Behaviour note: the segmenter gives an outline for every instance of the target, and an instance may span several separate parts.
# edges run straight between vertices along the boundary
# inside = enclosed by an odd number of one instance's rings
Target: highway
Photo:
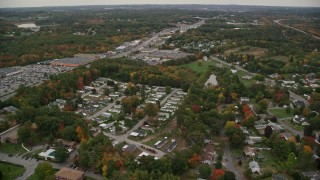
[[[285,27],[293,29],[300,32],[311,36],[316,39],[320,40],[320,37],[309,33],[304,31],[291,26],[280,23],[280,21],[284,20],[285,19],[280,19],[278,20],[274,20],[275,23]]]
[[[151,42],[155,40],[161,36],[165,35],[172,31],[175,31],[180,30],[185,31],[189,29],[196,28],[197,28],[205,23],[205,20],[202,20],[196,23],[191,25],[183,26],[175,28],[162,30],[161,32],[157,33],[153,36],[147,40],[136,46],[131,49],[124,52],[122,52],[111,57],[109,58],[114,59],[124,57],[126,57],[144,47],[148,46]]]

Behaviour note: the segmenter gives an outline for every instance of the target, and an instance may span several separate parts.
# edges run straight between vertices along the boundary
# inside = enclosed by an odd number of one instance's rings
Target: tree
[[[53,168],[51,164],[47,162],[43,162],[39,163],[37,167],[35,169],[35,174],[34,174],[37,180],[38,179],[46,179],[46,177],[50,177],[51,176],[54,174]]]
[[[132,103],[133,105],[131,98],[129,97],[125,98],[124,98],[121,103],[122,109],[124,113],[130,114],[132,111]]]
[[[30,137],[31,136],[31,132],[30,129],[29,129],[25,126],[23,126],[19,128],[17,133],[18,133],[19,140],[22,142],[26,142]]]
[[[218,179],[223,177],[225,173],[222,169],[214,169],[212,172],[212,180],[218,180]]]
[[[62,147],[59,147],[55,149],[55,160],[59,162],[63,162],[68,156],[68,152],[66,148]]]
[[[224,177],[223,175],[224,180],[236,180],[236,177],[234,173],[230,171],[226,171],[228,172],[225,172]]]
[[[72,126],[66,126],[63,130],[62,134],[62,138],[66,140],[72,141],[77,140],[76,132],[74,127]]]
[[[217,169],[221,169],[222,168],[222,164],[219,160],[215,165],[216,170]]]
[[[198,169],[199,171],[200,177],[206,179],[208,179],[211,173],[211,167],[209,165],[205,164],[201,164]]]
[[[166,94],[170,94],[171,92],[171,87],[170,86],[166,86],[165,89]]]
[[[266,126],[265,130],[264,131],[264,136],[268,138],[272,135],[273,131],[271,127],[272,126]]]
[[[109,96],[110,92],[110,89],[108,88],[104,88],[103,91],[104,95]]]
[[[148,103],[147,103],[144,108],[144,111],[146,115],[151,116],[156,116],[159,110],[158,106],[156,104]]]
[[[299,134],[298,134],[295,136],[296,142],[300,142],[301,138]]]
[[[292,151],[288,156],[287,163],[286,161],[286,166],[288,170],[291,170],[295,167],[296,163],[296,157],[294,153]]]

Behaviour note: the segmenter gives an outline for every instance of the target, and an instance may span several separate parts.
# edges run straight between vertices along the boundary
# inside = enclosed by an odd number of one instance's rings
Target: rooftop
[[[84,172],[72,169],[67,168],[63,168],[61,169],[56,173],[55,174],[56,177],[61,177],[65,178],[69,180],[78,180],[83,178],[84,174]]]

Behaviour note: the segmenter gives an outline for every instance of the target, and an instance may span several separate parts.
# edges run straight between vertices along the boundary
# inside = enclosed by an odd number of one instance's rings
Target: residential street
[[[224,154],[225,166],[227,169],[235,174],[237,180],[243,180],[245,179],[243,175],[240,173],[239,172],[236,168],[233,163],[233,159],[232,159],[230,150],[230,146],[228,141],[225,141],[225,145]]]
[[[104,108],[93,115],[88,118],[91,119],[99,116],[103,113],[110,109],[111,108],[115,105],[117,101],[120,101],[126,97],[124,96],[123,96],[115,100],[114,101],[114,102],[105,107]]]

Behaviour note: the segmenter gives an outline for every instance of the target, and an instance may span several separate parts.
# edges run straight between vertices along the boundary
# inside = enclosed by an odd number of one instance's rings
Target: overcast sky
[[[84,5],[107,5],[128,4],[227,4],[250,5],[256,5],[279,6],[287,6],[310,7],[320,7],[320,0],[0,0],[0,8],[9,7],[30,7],[53,6],[61,6]]]

